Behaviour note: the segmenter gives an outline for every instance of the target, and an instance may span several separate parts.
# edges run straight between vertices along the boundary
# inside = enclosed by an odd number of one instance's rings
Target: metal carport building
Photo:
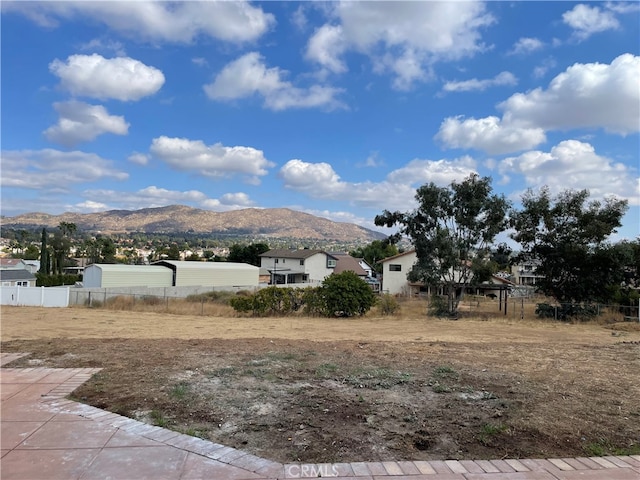
[[[136,287],[140,286],[153,287],[172,287],[173,273],[171,269],[164,266],[135,265],[115,264],[91,264],[85,268],[83,276],[83,287],[88,288],[121,287]]]
[[[162,266],[172,270],[173,274],[173,286],[179,287],[186,286],[227,287],[257,287],[259,284],[259,267],[244,263],[218,262],[197,262],[164,260],[156,262],[152,266]]]

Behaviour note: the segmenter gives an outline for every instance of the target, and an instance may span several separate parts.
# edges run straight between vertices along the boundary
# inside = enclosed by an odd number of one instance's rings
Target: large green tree
[[[253,243],[255,244],[245,245],[235,244],[230,247],[230,251],[227,257],[227,262],[246,263],[256,266],[260,266],[261,262],[260,255],[266,252],[270,249],[268,244],[264,243]]]
[[[537,191],[529,190],[522,197],[522,209],[511,216],[511,223],[515,232],[510,236],[522,246],[520,257],[536,263],[536,273],[542,276],[537,283],[539,290],[563,303],[580,303],[588,301],[603,301],[606,297],[607,286],[622,281],[621,265],[628,261],[625,251],[607,244],[607,239],[621,224],[621,220],[627,209],[627,200],[608,198],[602,201],[589,200],[589,190],[566,190],[553,198],[547,187]]]
[[[117,249],[115,244],[112,238],[98,234],[95,239],[88,239],[85,243],[84,247],[88,260],[88,264],[100,263],[105,264],[113,264],[117,263],[116,255]]]
[[[467,285],[482,280],[478,272],[487,272],[486,266],[488,249],[498,234],[505,230],[508,224],[507,214],[511,204],[504,196],[493,194],[490,178],[472,174],[460,183],[452,182],[449,187],[440,187],[432,182],[419,188],[416,194],[417,208],[410,212],[390,212],[386,210],[375,218],[376,225],[390,227],[399,226],[399,231],[393,236],[395,240],[407,235],[416,249],[417,261],[409,275],[409,279],[434,286],[439,285],[445,286],[448,293],[448,312],[454,318]]]

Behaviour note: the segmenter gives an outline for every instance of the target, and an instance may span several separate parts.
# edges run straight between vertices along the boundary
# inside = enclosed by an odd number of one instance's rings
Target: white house
[[[316,284],[320,283],[335,270],[338,260],[335,256],[321,250],[307,249],[272,249],[260,255],[261,261],[261,268],[267,269],[271,275],[271,284]]]
[[[511,270],[514,278],[514,282],[519,285],[531,286],[535,286],[538,282],[543,276],[536,273],[536,262],[530,262],[512,266]]]
[[[443,286],[433,287],[427,286],[420,282],[409,282],[406,277],[416,262],[417,256],[414,249],[388,258],[381,261],[383,267],[382,282],[382,288],[383,292],[395,295],[415,295],[421,293],[445,294],[446,290]],[[513,282],[495,275],[493,275],[489,280],[478,285],[466,287],[467,293],[471,294],[493,296],[498,296],[501,290],[510,289],[514,286]]]
[[[36,279],[35,275],[26,269],[0,269],[0,285],[5,286],[36,287]]]
[[[417,259],[415,250],[411,250],[386,258],[380,262],[382,265],[382,292],[394,295],[410,295],[419,292],[420,288],[419,285],[411,285],[407,279],[407,275],[411,270]]]

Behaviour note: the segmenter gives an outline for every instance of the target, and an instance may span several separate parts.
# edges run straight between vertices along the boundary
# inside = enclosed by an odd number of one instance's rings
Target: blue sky
[[[218,211],[246,208],[285,207],[373,228],[373,218],[384,209],[412,210],[416,188],[430,181],[445,186],[474,172],[492,177],[494,189],[517,203],[525,189],[547,185],[551,192],[587,188],[596,200],[612,194],[629,200],[630,208],[618,238],[640,235],[640,7],[639,3],[509,2],[145,2],[6,2],[2,2],[2,172],[2,214],[88,212],[181,204]]]

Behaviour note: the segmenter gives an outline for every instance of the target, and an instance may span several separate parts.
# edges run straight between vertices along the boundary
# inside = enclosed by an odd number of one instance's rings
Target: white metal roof
[[[153,263],[156,265],[169,264],[181,269],[188,269],[195,270],[197,269],[208,270],[243,269],[248,270],[259,270],[259,267],[245,263],[223,262],[200,262],[165,260],[161,260]]]
[[[167,267],[159,265],[138,265],[116,264],[91,264],[84,268],[97,267],[104,271],[117,272],[138,271],[143,269],[148,272],[159,271],[166,271]]]

